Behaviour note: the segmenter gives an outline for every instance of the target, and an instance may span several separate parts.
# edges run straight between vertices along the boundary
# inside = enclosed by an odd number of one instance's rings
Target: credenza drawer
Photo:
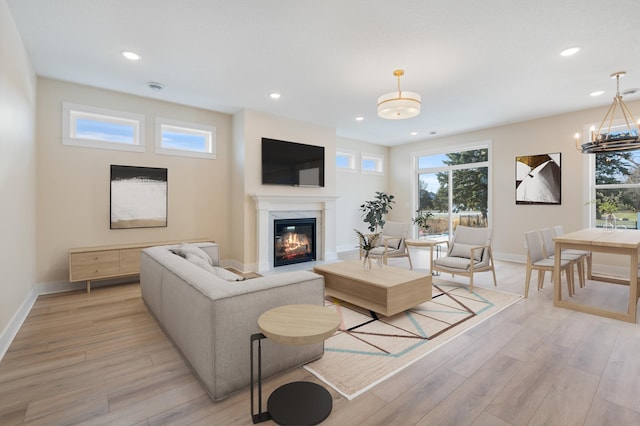
[[[114,262],[98,263],[87,265],[73,266],[71,273],[72,281],[97,279],[106,277],[117,276],[120,272],[120,265],[118,261]]]
[[[106,251],[97,251],[81,253],[75,253],[71,254],[71,265],[75,266],[98,265],[98,264],[113,263],[113,262],[118,263],[120,260],[120,250],[108,250]]]

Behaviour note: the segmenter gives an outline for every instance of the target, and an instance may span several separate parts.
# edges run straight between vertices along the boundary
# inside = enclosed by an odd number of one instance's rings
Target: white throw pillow
[[[384,247],[386,242],[386,244],[389,249],[393,249],[397,250],[400,246],[401,240],[400,238],[386,237],[381,237],[378,243],[379,248],[380,247]]]
[[[186,258],[187,255],[190,254],[198,257],[206,261],[209,265],[213,265],[213,262],[209,255],[203,250],[197,246],[193,244],[183,244],[177,248],[172,250],[174,253]]]
[[[190,253],[187,253],[185,257],[186,260],[199,267],[211,273],[216,273],[216,272],[213,266],[211,265],[205,260],[200,257]]]
[[[470,259],[471,253],[471,248],[476,246],[460,243],[455,243],[451,252],[450,256],[454,257],[458,257]],[[479,249],[474,252],[475,255],[474,260],[477,261],[481,261],[484,249]]]

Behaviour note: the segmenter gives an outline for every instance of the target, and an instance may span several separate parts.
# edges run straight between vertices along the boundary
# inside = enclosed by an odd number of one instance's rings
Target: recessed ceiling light
[[[432,135],[436,135],[437,133],[437,131],[432,131],[428,134]]]
[[[561,54],[559,55],[567,57],[568,56],[572,56],[579,52],[581,49],[581,47],[572,47],[565,49],[559,53]]]
[[[605,93],[604,91],[600,90],[598,91],[596,91],[589,93],[590,96],[595,97],[600,96]]]
[[[162,91],[164,88],[163,84],[156,82],[149,82],[148,85],[149,88],[155,91]]]
[[[414,131],[409,134],[413,136],[419,135],[418,134],[418,132],[416,131]]]
[[[141,59],[141,56],[138,54],[134,52],[130,51],[122,51],[121,54],[126,58],[133,61],[137,61]]]
[[[364,117],[360,116],[354,118],[356,119],[354,120],[359,121],[363,121],[364,119]]]
[[[270,93],[269,96],[271,99],[277,100],[275,99],[280,99],[281,95],[280,93],[274,92],[272,93]]]

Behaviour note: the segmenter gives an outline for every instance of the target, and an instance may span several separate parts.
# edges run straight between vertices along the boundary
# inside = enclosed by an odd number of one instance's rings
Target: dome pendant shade
[[[398,88],[397,92],[391,92],[383,95],[378,98],[377,112],[379,117],[386,119],[405,119],[415,117],[420,113],[421,105],[421,96],[415,92],[401,91],[400,86],[400,77],[405,74],[403,70],[395,70],[394,74],[398,79]]]

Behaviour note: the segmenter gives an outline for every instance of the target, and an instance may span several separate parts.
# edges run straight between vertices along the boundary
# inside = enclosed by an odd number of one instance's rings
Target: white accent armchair
[[[497,286],[491,246],[492,228],[475,228],[458,225],[450,242],[448,251],[446,256],[433,260],[433,271],[437,271],[454,275],[460,275],[469,277],[469,291],[473,292],[473,284],[474,274],[479,272],[492,271],[494,286]]]
[[[409,252],[405,244],[405,240],[410,228],[410,224],[408,223],[394,222],[386,221],[383,228],[378,245],[378,246],[370,251],[370,256],[382,257],[383,262],[386,266],[388,257],[407,257],[410,265],[410,269],[412,269],[412,263]]]

